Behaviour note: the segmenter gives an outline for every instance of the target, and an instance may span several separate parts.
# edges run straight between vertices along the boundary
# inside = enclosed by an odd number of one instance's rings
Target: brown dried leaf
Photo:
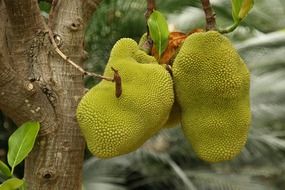
[[[158,60],[160,64],[171,64],[171,62],[175,56],[179,48],[181,43],[183,43],[186,38],[190,35],[196,32],[200,32],[204,30],[201,29],[195,29],[187,34],[180,32],[171,32],[169,36],[168,46],[159,59],[159,57],[158,53],[154,47],[152,48],[151,55],[152,55]]]

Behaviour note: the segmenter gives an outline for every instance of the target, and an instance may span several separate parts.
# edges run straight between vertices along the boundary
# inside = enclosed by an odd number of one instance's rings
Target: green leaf
[[[240,22],[239,15],[240,10],[243,2],[243,0],[232,0],[232,16],[235,23],[236,23]]]
[[[7,180],[0,185],[0,190],[15,190],[21,187],[24,183],[24,181],[20,179],[16,178],[11,178]]]
[[[238,23],[246,17],[249,11],[250,11],[254,4],[254,0],[232,0],[232,16],[235,23]]]
[[[0,173],[2,174],[6,177],[10,177],[12,175],[10,170],[8,166],[3,162],[0,160]]]
[[[153,11],[153,12],[150,16],[147,22],[149,29],[150,35],[158,52],[159,56],[162,54],[167,47],[168,43],[168,39],[169,35],[168,26],[167,22],[164,16],[158,11]]]
[[[26,122],[13,133],[10,137],[8,143],[8,162],[12,169],[11,172],[13,175],[14,168],[21,162],[22,162],[32,149],[34,145],[35,140],[40,128],[40,124],[37,122]]]
[[[241,20],[245,18],[250,10],[251,10],[254,4],[254,0],[244,0],[240,10],[238,16],[240,19]]]

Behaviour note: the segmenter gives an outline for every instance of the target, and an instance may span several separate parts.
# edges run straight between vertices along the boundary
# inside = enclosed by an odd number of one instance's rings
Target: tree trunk
[[[75,62],[80,65],[87,56],[83,49],[84,33],[86,24],[92,13],[97,7],[101,0],[54,0],[47,24],[41,14],[36,0],[0,0],[0,109],[16,123],[19,125],[26,121],[33,120],[41,122],[41,130],[34,148],[25,161],[25,178],[29,190],[55,190],[72,189],[77,190],[81,189],[81,178],[85,143],[78,126],[75,115],[77,105],[84,91],[84,87],[82,78],[82,74],[64,60],[54,51],[55,49],[51,42],[49,34],[53,33],[58,45],[62,52]]]

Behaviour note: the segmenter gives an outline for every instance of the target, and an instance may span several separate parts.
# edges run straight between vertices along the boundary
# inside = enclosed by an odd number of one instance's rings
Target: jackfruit
[[[245,64],[231,43],[227,38],[215,31],[209,31],[192,34],[186,39],[179,52],[173,64],[173,77],[176,96],[182,112],[182,125],[183,131],[186,137],[190,142],[194,150],[201,159],[211,162],[216,162],[233,159],[241,150],[246,142],[251,119],[249,95],[250,75],[248,70]]]
[[[175,100],[171,110],[169,117],[165,125],[164,124],[164,128],[172,128],[180,126],[181,115],[179,105],[178,105]],[[141,37],[139,41],[138,45],[140,49],[141,50],[147,53],[149,53],[149,44],[146,43],[148,39],[147,38],[147,33],[144,33]],[[167,65],[165,64],[160,64],[166,69],[167,71]]]
[[[104,76],[112,77],[114,73],[112,68],[118,70],[122,84],[122,94],[118,99],[115,95],[115,86],[113,82],[103,80],[84,95],[77,108],[77,119],[80,127],[89,149],[95,156],[102,158],[108,158],[126,154],[135,150],[140,147],[143,143],[161,129],[167,120],[174,100],[173,85],[172,79],[169,73],[152,57],[141,51],[135,41],[124,37],[115,44],[111,52],[109,60],[104,72]]]

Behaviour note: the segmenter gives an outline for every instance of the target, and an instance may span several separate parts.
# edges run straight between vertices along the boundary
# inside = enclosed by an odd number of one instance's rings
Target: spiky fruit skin
[[[163,127],[168,118],[174,100],[173,85],[170,74],[161,66],[156,61],[153,57],[147,55],[139,49],[137,43],[131,39],[124,38],[118,41],[114,46],[103,76],[113,77],[114,73],[111,68],[112,67],[119,71],[122,82],[122,94],[118,99],[115,95],[115,84],[104,80],[94,87],[83,97],[78,106],[77,111],[77,118],[79,125],[87,143],[89,150],[96,156],[102,158],[109,158],[129,153],[137,149],[147,140]]]
[[[211,31],[192,34],[185,41],[173,64],[173,70],[174,84],[177,100],[181,108],[182,114],[182,125],[185,136],[190,142],[194,150],[201,159],[211,162],[216,162],[233,159],[241,150],[246,142],[251,119],[249,95],[250,76],[247,68],[243,61],[229,40],[217,32]]]

